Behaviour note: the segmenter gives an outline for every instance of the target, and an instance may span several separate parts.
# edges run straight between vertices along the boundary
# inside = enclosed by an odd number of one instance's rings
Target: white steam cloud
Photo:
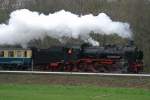
[[[0,24],[0,44],[11,44],[9,45],[18,44],[25,45],[30,41],[34,39],[37,39],[42,38],[47,35],[58,39],[61,40],[61,37],[65,36],[70,37],[77,38],[80,36],[85,41],[87,41],[95,45],[98,45],[98,43],[92,39],[88,34],[92,31],[96,33],[103,34],[111,34],[115,33],[122,37],[131,37],[131,33],[129,24],[128,23],[118,22],[112,21],[111,18],[104,13],[100,13],[96,16],[95,16],[91,14],[80,16],[64,10],[59,11],[54,13],[50,13],[49,15],[40,14],[37,12],[33,12],[26,9],[20,9],[22,10],[17,10],[12,12],[10,15],[10,19],[8,20],[8,24]]]

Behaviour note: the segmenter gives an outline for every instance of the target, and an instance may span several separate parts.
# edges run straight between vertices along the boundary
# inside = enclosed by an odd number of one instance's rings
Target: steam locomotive
[[[49,48],[45,49],[32,48],[28,49],[0,49],[0,68],[3,70],[40,70],[55,71],[76,72],[115,72],[124,73],[122,72],[129,73],[138,73],[143,70],[143,52],[134,46],[129,45],[123,47],[114,45],[96,46],[92,46],[86,43],[79,46],[53,46]]]

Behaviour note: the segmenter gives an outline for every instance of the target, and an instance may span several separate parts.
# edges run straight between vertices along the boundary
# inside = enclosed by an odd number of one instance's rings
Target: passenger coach
[[[3,69],[19,69],[21,70],[31,68],[32,58],[32,50],[28,49],[24,49],[18,48],[16,49],[0,49],[0,68]]]

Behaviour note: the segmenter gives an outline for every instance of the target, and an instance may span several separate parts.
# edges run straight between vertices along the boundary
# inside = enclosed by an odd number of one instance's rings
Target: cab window
[[[4,51],[0,51],[0,57],[4,57]]]

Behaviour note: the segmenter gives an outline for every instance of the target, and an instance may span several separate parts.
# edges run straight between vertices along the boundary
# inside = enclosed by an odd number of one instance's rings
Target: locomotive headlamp
[[[69,49],[68,52],[68,54],[72,54],[73,50],[71,49]]]

